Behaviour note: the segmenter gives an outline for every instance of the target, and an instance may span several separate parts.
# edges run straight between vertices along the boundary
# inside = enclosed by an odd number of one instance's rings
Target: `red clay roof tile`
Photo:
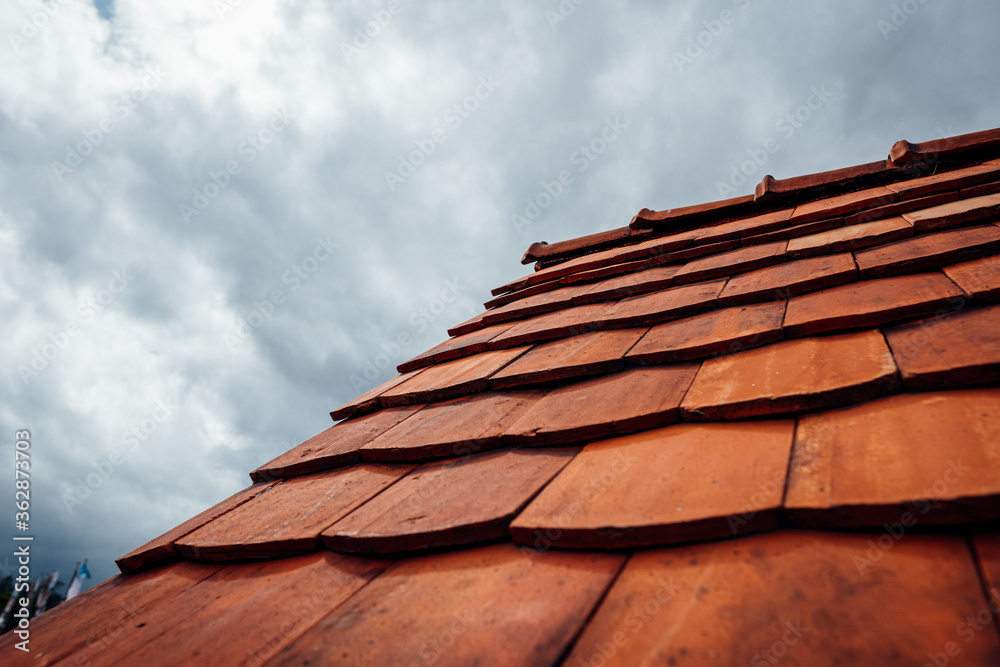
[[[1000,194],[994,194],[968,199],[964,199],[908,213],[904,213],[902,217],[912,224],[917,233],[958,226],[987,219],[995,219],[1000,211]]]
[[[220,565],[181,561],[154,569],[126,576],[118,575],[45,613],[30,620],[30,653],[24,656],[31,659],[26,664],[54,664],[94,647],[107,647],[137,625],[131,622],[138,612],[168,603],[189,589],[220,571]],[[0,636],[0,653],[13,664],[16,654],[14,644],[20,640],[14,631]],[[78,662],[72,658],[61,664],[115,664],[114,661],[89,661],[86,655]],[[100,657],[90,651],[92,657]]]
[[[691,232],[699,243],[714,243],[734,239],[742,239],[748,236],[757,235],[791,227],[790,220],[794,212],[794,207],[775,211],[712,226],[700,228]]]
[[[723,279],[667,289],[645,295],[628,298],[607,306],[602,318],[605,326],[640,326],[654,324],[703,311],[715,306],[717,297],[727,281]]]
[[[783,531],[748,538],[641,552],[632,557],[562,664],[569,666],[627,667],[640,664],[675,665],[806,665],[810,666],[959,664],[982,665],[995,664],[1000,651],[1000,639],[995,631],[975,632],[963,622],[987,606],[966,542],[962,537],[909,535],[883,549],[873,534]]]
[[[754,235],[742,237],[740,241],[743,246],[754,246],[781,240],[785,240],[808,234],[816,233],[843,226],[844,218],[829,218]]]
[[[792,298],[789,302],[784,321],[784,329],[789,336],[802,336],[841,330],[869,327],[931,315],[939,310],[950,311],[953,300],[962,298],[961,290],[942,273],[932,272],[864,281],[840,286]]]
[[[511,524],[511,534],[516,542],[536,547],[622,548],[726,537],[777,526],[794,430],[794,420],[740,424],[678,425],[590,444],[546,486]]]
[[[523,391],[519,392],[485,392],[428,406],[405,421],[374,439],[360,450],[363,460],[396,461],[420,461],[475,453],[497,448],[501,445],[500,436],[519,415],[541,397],[541,392]]]
[[[480,313],[457,325],[448,329],[447,332],[449,336],[459,336],[465,334],[484,328],[485,326],[482,320],[483,313]]]
[[[684,419],[690,421],[736,419],[801,411],[871,399],[888,393],[897,387],[896,367],[882,335],[878,330],[824,337],[785,341],[764,347],[706,360],[692,384],[681,406]]]
[[[960,311],[886,331],[886,336],[901,374],[903,385],[906,389],[915,390],[937,387],[983,384],[1000,381],[1000,306],[990,306],[982,308]]]
[[[786,304],[782,301],[729,308],[719,310],[654,326],[627,354],[627,361],[639,363],[665,363],[682,360],[698,359],[713,355],[726,354],[749,348],[770,344],[783,338],[782,323]]]
[[[272,558],[316,550],[319,545],[319,533],[412,470],[414,466],[398,465],[359,464],[348,468],[297,477],[273,486],[270,490],[219,517],[177,541],[176,548],[186,557],[197,560],[235,560],[253,558]]]
[[[489,380],[490,388],[500,389],[552,381],[575,377],[613,372],[624,368],[624,356],[646,332],[645,328],[590,332],[537,345],[496,373]]]
[[[994,255],[942,268],[944,273],[953,281],[962,288],[966,294],[979,300],[995,300],[1000,294],[1000,255]]]
[[[932,268],[996,253],[1000,248],[1000,228],[992,224],[978,227],[927,234],[855,253],[861,276],[865,278],[897,274]]]
[[[548,291],[521,299],[488,311],[483,316],[484,324],[489,325],[521,319],[561,309],[570,305],[574,297],[591,290],[591,285],[571,285]]]
[[[386,572],[296,640],[275,659],[280,664],[344,664],[407,665],[418,659],[427,664],[474,665],[553,665],[581,627],[624,562],[624,556],[550,552],[526,554],[509,543],[408,559]]]
[[[959,194],[961,198],[966,199],[1000,192],[1000,180],[991,182],[962,189]]]
[[[397,553],[438,547],[461,546],[490,541],[506,536],[509,521],[536,493],[572,459],[576,452],[572,450],[532,450],[495,452],[466,458],[423,465],[377,496],[364,504],[323,532],[322,540],[329,549],[359,553]]]
[[[266,562],[229,565],[177,595],[136,611],[127,621],[133,632],[119,632],[108,641],[91,643],[87,648],[73,654],[70,664],[109,665],[262,665],[283,647],[348,599],[384,569],[387,564],[329,553]]]
[[[673,364],[668,366],[633,369],[553,389],[524,412],[504,433],[504,440],[519,446],[533,446],[582,442],[671,424],[680,420],[680,404],[700,364]]]
[[[796,207],[791,219],[793,223],[799,224],[825,218],[838,217],[859,211],[889,204],[896,201],[898,197],[896,193],[885,187],[879,186],[872,188],[840,195],[803,204]]]
[[[1000,179],[1000,168],[997,164],[987,163],[936,174],[929,176],[907,180],[886,185],[889,189],[907,198],[919,197],[947,191],[956,191],[963,188],[989,181]]]
[[[713,279],[734,274],[747,272],[784,261],[786,240],[772,243],[743,248],[691,261],[682,268],[673,278],[675,284],[683,284]]]
[[[588,291],[574,297],[573,302],[577,305],[607,300],[619,299],[659,290],[673,285],[673,276],[680,270],[680,266],[663,266],[636,272],[602,281],[589,286]]]
[[[360,460],[359,449],[369,441],[401,422],[422,408],[422,405],[389,408],[337,424],[278,457],[250,473],[251,478],[258,482],[285,478],[337,467]]]
[[[365,393],[330,413],[331,418],[335,421],[369,413],[380,407],[379,398],[382,393],[404,382],[420,373],[423,369],[418,369],[407,373],[400,374]]]
[[[790,518],[803,524],[829,526],[880,526],[886,522],[900,522],[902,513],[910,513],[909,526],[1000,518],[1000,389],[980,389],[922,394],[904,394],[845,409],[804,416],[799,420],[785,504]]]
[[[603,314],[611,305],[604,303],[593,303],[574,307],[538,316],[519,322],[490,342],[491,349],[497,350],[550,340],[557,338],[582,334],[596,329],[595,324],[602,321]]]
[[[903,213],[928,208],[960,199],[959,192],[944,192],[939,194],[913,199],[908,199],[848,215],[843,219],[845,227],[891,217],[898,217]]]
[[[846,250],[860,249],[906,238],[913,236],[913,226],[900,216],[842,227],[816,234],[809,235],[789,240],[787,254],[797,257],[806,257]]]
[[[384,392],[380,397],[380,402],[387,406],[394,406],[442,400],[485,390],[488,385],[488,377],[525,352],[528,347],[489,351],[440,363],[425,369],[422,373]]]
[[[603,248],[606,244],[616,246],[622,243],[628,243],[649,236],[650,230],[635,230],[628,227],[624,227],[554,243],[533,243],[524,254],[521,260],[522,265],[535,261],[562,257]]]
[[[116,560],[119,570],[124,573],[130,573],[145,569],[155,564],[177,558],[177,551],[174,544],[177,540],[271,488],[273,484],[259,483],[246,488],[204,511]]]
[[[398,373],[404,373],[437,363],[484,352],[488,349],[488,341],[510,328],[511,324],[505,323],[483,328],[466,334],[451,338],[423,353],[397,366]]]
[[[855,280],[857,273],[853,257],[849,252],[788,262],[738,275],[731,278],[719,296],[719,302],[722,306],[769,300],[786,299],[790,296],[838,285]]]
[[[584,282],[591,283],[595,281],[623,274],[641,270],[646,266],[646,260],[636,260],[617,263],[583,272],[570,274],[559,279],[558,283],[561,285],[570,285]]]
[[[650,256],[646,263],[651,267],[682,263],[698,258],[705,257],[740,248],[740,240],[734,239],[705,245],[699,245],[692,247]]]

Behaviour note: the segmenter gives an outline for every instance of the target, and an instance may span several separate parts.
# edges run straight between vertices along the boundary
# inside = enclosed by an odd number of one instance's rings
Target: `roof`
[[[640,211],[625,228],[561,243],[533,244],[524,257],[536,270],[495,290],[483,313],[451,329],[449,340],[399,366],[400,375],[330,413],[337,424],[250,473],[253,485],[119,559],[120,574],[32,622],[31,655],[13,655],[11,635],[0,639],[5,655],[28,664],[482,664],[515,665],[752,664],[1000,664],[1000,258],[1000,129],[920,144],[898,142],[881,162],[786,180],[765,177],[753,195],[681,209]]]

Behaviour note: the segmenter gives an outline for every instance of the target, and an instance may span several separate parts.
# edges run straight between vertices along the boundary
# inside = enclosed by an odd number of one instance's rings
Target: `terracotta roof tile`
[[[542,396],[540,392],[522,391],[517,393],[487,392],[430,405],[397,426],[371,441],[360,450],[363,459],[385,461],[419,461],[481,452],[501,446],[500,436],[516,418]]]
[[[578,305],[600,301],[618,299],[659,290],[673,285],[673,276],[680,270],[680,266],[662,266],[632,273],[602,281],[590,286],[587,292],[574,297],[573,302]]]
[[[804,416],[799,421],[785,504],[790,517],[806,525],[880,526],[885,522],[900,522],[902,513],[910,512],[911,526],[1000,518],[1000,389],[983,389],[896,396],[845,409]]]
[[[484,324],[482,321],[482,312],[457,325],[448,329],[447,332],[449,336],[459,336],[465,334],[484,328]]]
[[[606,245],[616,246],[622,243],[630,243],[643,238],[649,234],[649,230],[635,230],[627,227],[620,228],[554,243],[533,243],[522,257],[521,263],[525,264],[535,261],[566,256],[570,257],[576,254],[601,249]]]
[[[174,544],[177,540],[271,488],[273,484],[256,484],[244,489],[177,526],[116,560],[119,570],[124,573],[136,572],[158,563],[171,560],[177,557],[177,551]]]
[[[701,245],[674,251],[651,255],[647,261],[647,265],[651,267],[682,263],[695,259],[709,256],[739,248],[741,245],[739,240],[734,239],[705,245]]]
[[[792,298],[789,302],[784,322],[785,331],[791,336],[801,336],[853,328],[870,327],[930,315],[939,310],[950,311],[953,300],[962,298],[961,290],[942,273],[933,272],[858,282]]]
[[[537,345],[492,376],[489,381],[491,388],[498,389],[547,382],[575,377],[613,372],[624,368],[624,356],[648,329],[642,328],[590,332]]]
[[[913,238],[855,253],[861,276],[865,278],[897,274],[932,268],[996,253],[1000,248],[1000,227],[989,225],[964,229],[960,229],[917,236]]]
[[[681,407],[685,420],[734,419],[801,411],[866,400],[889,393],[897,386],[896,367],[882,335],[878,330],[825,337],[785,341],[764,347],[706,360],[692,384]]]
[[[331,418],[336,421],[369,413],[380,407],[379,398],[384,392],[410,379],[420,373],[422,369],[400,374],[365,393],[330,413]]]
[[[522,414],[504,433],[504,440],[519,446],[559,444],[585,441],[668,425],[680,420],[680,404],[700,364],[674,364],[667,366],[633,369],[553,389]]]
[[[282,646],[302,633],[348,599],[385,568],[387,564],[327,553],[260,563],[228,565],[214,575],[155,605],[149,605],[129,617],[128,624],[133,632],[119,632],[109,641],[93,642],[85,649],[74,653],[69,664],[138,665],[208,665],[263,664],[279,651]]]
[[[728,305],[770,300],[785,299],[793,295],[834,286],[855,280],[857,273],[853,257],[850,253],[842,253],[787,262],[735,276],[729,280],[719,297],[719,304]]]
[[[701,243],[711,243],[735,239],[740,239],[753,235],[761,234],[792,226],[790,222],[794,208],[785,209],[707,227],[701,228],[693,232],[695,239]]]
[[[510,543],[409,559],[385,573],[295,641],[275,659],[280,664],[344,664],[407,665],[418,659],[425,663],[461,665],[550,665],[557,661],[621,567],[625,557],[615,555],[545,552],[528,557]]]
[[[911,224],[901,217],[894,217],[842,227],[817,234],[809,235],[790,240],[788,246],[788,254],[797,257],[805,257],[847,250],[860,249],[906,238],[913,236],[913,229]]]
[[[412,466],[396,465],[360,464],[347,468],[297,477],[274,486],[267,492],[213,520],[175,543],[178,550],[186,557],[198,560],[226,560],[256,558],[272,558],[316,550],[319,545],[319,534],[326,528],[412,470]]]
[[[781,241],[773,243],[752,246],[710,256],[690,262],[673,277],[675,284],[692,283],[749,271],[778,263],[784,260],[784,255],[787,242]]]
[[[128,576],[118,576],[31,620],[30,627],[30,664],[53,664],[86,650],[88,646],[107,646],[120,636],[126,628],[134,627],[131,621],[138,612],[166,603],[221,570],[219,565],[180,561],[157,569]],[[16,658],[14,643],[20,641],[13,631],[0,636],[0,651],[10,662]],[[87,662],[70,660],[66,664],[93,664]]]
[[[630,362],[659,363],[703,358],[711,355],[726,354],[753,347],[770,344],[783,338],[782,323],[786,304],[782,301],[723,309],[654,326],[628,353],[627,358]]]
[[[488,385],[487,378],[525,352],[527,347],[512,349],[492,350],[474,355],[440,363],[425,369],[418,375],[389,389],[380,396],[380,402],[387,406],[394,406],[441,400],[485,390]]]
[[[359,449],[372,439],[398,424],[422,408],[422,405],[389,408],[337,424],[278,457],[250,473],[251,478],[255,481],[275,480],[337,467],[360,460]]]
[[[875,535],[784,531],[743,539],[640,552],[632,557],[565,660],[563,665],[615,667],[643,664],[684,665],[806,665],[820,667],[854,665],[995,664],[1000,649],[997,632],[975,632],[961,620],[973,617],[987,606],[964,538],[909,535],[884,549],[877,546]]]
[[[483,328],[466,334],[451,338],[423,353],[397,366],[398,373],[404,373],[434,364],[486,351],[488,347],[489,340],[509,329],[511,325],[507,323],[503,323]]]
[[[1000,294],[1000,255],[995,255],[955,265],[944,267],[943,271],[949,278],[962,288],[966,294],[980,300],[995,300]]]
[[[956,312],[886,331],[886,336],[901,374],[904,387],[913,390],[936,387],[981,384],[1000,381],[1000,305]]]
[[[564,285],[570,285],[585,282],[591,283],[595,281],[623,274],[641,270],[646,267],[646,260],[637,260],[635,261],[627,261],[608,265],[608,266],[590,270],[585,272],[570,274],[559,279],[559,284]]]
[[[962,188],[994,180],[1000,179],[1000,166],[990,163],[986,163],[965,168],[889,184],[886,187],[906,198],[919,197],[947,191],[955,191]]]
[[[467,458],[423,465],[377,496],[364,504],[323,532],[322,540],[329,549],[361,553],[390,553],[480,543],[506,537],[509,521],[538,491],[572,459],[576,452],[571,450],[497,451]]]
[[[912,224],[916,233],[958,226],[987,219],[995,219],[1000,211],[1000,193],[968,199],[964,199],[921,210],[908,213],[904,213],[902,217]]]
[[[874,188],[853,192],[811,202],[796,207],[791,219],[794,223],[799,224],[824,218],[837,217],[862,210],[885,205],[896,201],[898,195],[886,187],[879,186]]]
[[[525,298],[486,312],[483,316],[484,323],[488,325],[503,322],[508,322],[558,310],[571,305],[574,297],[587,292],[592,288],[589,284],[566,286]]]
[[[821,220],[810,222],[750,236],[745,236],[740,239],[741,245],[746,246],[759,245],[776,241],[789,239],[808,234],[816,233],[843,226],[844,218],[829,218]]]
[[[510,525],[514,541],[541,549],[551,546],[578,548],[624,548],[730,536],[777,526],[794,428],[794,420],[733,425],[719,424],[705,426],[677,425],[588,445],[538,496]]]
[[[519,322],[490,342],[490,347],[497,350],[550,340],[557,338],[585,333],[596,329],[595,324],[602,321],[604,312],[611,306],[605,302],[578,306],[538,316]]]
[[[843,220],[845,226],[850,226],[892,217],[901,217],[901,214],[928,208],[955,201],[961,198],[959,192],[944,192],[939,194],[913,199],[907,199],[882,206],[857,212],[846,216]]]
[[[640,326],[654,324],[710,309],[716,305],[716,299],[727,281],[723,279],[671,288],[644,295],[629,298],[608,306],[602,314],[606,326]]]
[[[1000,192],[1000,180],[986,183],[962,189],[959,194],[960,194],[961,198],[971,198]]]

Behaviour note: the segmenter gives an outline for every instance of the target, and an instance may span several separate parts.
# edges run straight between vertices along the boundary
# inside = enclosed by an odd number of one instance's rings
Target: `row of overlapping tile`
[[[790,419],[708,424],[677,424],[593,442],[583,447],[519,449],[480,453],[472,442],[461,457],[420,464],[359,463],[275,482],[259,482],[179,529],[119,560],[124,571],[140,569],[178,553],[194,560],[232,560],[286,556],[325,548],[348,553],[401,553],[508,539],[535,548],[620,549],[735,536],[790,524],[802,527],[875,527],[897,519],[916,500],[921,526],[1000,519],[1000,389],[991,387],[900,395]]]
[[[130,576],[119,575],[33,621],[31,654],[13,651],[11,634],[0,639],[8,664],[118,665],[498,665],[611,667],[643,664],[702,665],[995,665],[1000,657],[1000,637],[993,622],[1000,609],[1000,534],[916,535],[905,515],[881,534],[784,530],[749,537],[627,553],[532,550],[498,544],[389,561],[323,552],[285,559],[234,564],[178,562]]]

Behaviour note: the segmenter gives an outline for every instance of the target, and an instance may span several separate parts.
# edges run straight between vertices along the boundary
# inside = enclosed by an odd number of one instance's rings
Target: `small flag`
[[[67,589],[65,597],[65,601],[69,601],[75,597],[81,592],[82,584],[82,579],[87,578],[88,580],[91,576],[87,567],[87,561],[85,560],[82,565],[78,563]]]

